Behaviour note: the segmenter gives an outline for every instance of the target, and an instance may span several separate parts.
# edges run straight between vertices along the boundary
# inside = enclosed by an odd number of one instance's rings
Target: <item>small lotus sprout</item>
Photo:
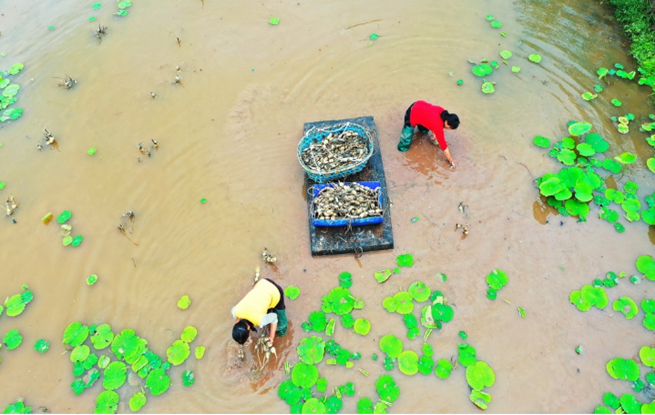
[[[273,255],[269,253],[266,247],[265,247],[262,253],[262,257],[266,263],[272,264],[276,262],[277,260],[276,256]]]
[[[66,74],[64,78],[59,78],[55,77],[55,78],[60,80],[58,84],[59,87],[64,87],[68,90],[72,89],[75,85],[78,82]]]
[[[178,85],[183,86],[180,75],[176,75],[175,78],[174,82],[173,83],[174,85]]]
[[[181,47],[181,44],[182,42],[179,37],[176,37],[176,40],[179,47]]]
[[[157,95],[156,93],[151,91],[150,93],[153,100],[154,99],[158,96]]]
[[[142,142],[141,142],[138,144],[138,148],[142,155],[146,155],[149,157],[151,156],[150,152],[151,151],[143,147]]]
[[[127,217],[130,220],[131,224],[131,228],[133,232],[134,230],[135,215],[133,211],[128,211],[120,216],[123,218]]]
[[[40,144],[36,144],[36,147],[39,151],[42,150],[42,146]]]
[[[6,212],[7,216],[8,216],[12,215],[15,209],[19,207],[19,204],[16,203],[13,194],[11,194],[6,200]]]
[[[159,145],[157,141],[153,139],[151,139],[151,143],[152,141],[153,145],[151,148],[152,151],[152,149],[157,150],[159,149]]]

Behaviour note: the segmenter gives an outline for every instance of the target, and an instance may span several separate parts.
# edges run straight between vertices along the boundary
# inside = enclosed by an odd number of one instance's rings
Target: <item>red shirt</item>
[[[447,149],[447,145],[444,134],[444,124],[440,116],[444,109],[443,107],[436,106],[424,101],[416,101],[411,110],[410,115],[410,124],[413,126],[420,125],[432,131],[439,144],[440,148],[445,151]]]

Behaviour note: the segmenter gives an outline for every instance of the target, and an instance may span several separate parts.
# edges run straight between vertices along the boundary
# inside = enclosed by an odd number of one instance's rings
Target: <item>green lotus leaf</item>
[[[189,296],[187,295],[183,295],[178,301],[177,305],[179,309],[185,310],[191,305],[191,301]]]
[[[477,65],[472,67],[472,72],[475,76],[480,77],[485,77],[489,75],[493,72],[493,70],[492,66],[486,63],[481,63],[483,64]]]
[[[129,401],[129,405],[130,409],[134,412],[138,412],[146,403],[146,397],[144,393],[142,392],[137,392],[131,397]]]
[[[331,396],[325,401],[326,413],[329,414],[337,414],[343,407],[343,403],[342,399],[336,396]]]
[[[624,412],[628,414],[640,414],[642,405],[633,395],[629,394],[623,394],[620,399],[621,406]]]
[[[533,138],[533,143],[538,147],[546,149],[550,147],[551,143],[550,139],[546,137],[538,135]]]
[[[365,304],[364,300],[361,298],[355,298],[353,304],[353,308],[356,309],[363,309],[365,305]]]
[[[627,380],[633,382],[640,378],[640,374],[639,367],[637,363],[630,359],[616,358],[609,361],[606,365],[606,369],[608,373],[612,378],[622,380]]]
[[[539,185],[540,193],[545,196],[550,196],[554,195],[558,193],[564,189],[562,182],[560,178],[556,176],[552,176],[542,181]]]
[[[487,297],[491,300],[495,300],[497,297],[497,290],[494,289],[490,287],[487,292]]]
[[[540,63],[542,59],[540,55],[536,54],[530,54],[528,58],[531,62],[536,63]]]
[[[146,386],[150,391],[152,395],[157,396],[165,392],[169,387],[171,382],[169,377],[166,372],[163,368],[159,368],[151,371],[148,375],[146,379]]]
[[[566,165],[570,166],[575,164],[576,154],[571,150],[567,149],[563,149],[558,153],[557,158],[560,162]]]
[[[388,408],[387,404],[383,402],[376,402],[373,410],[373,414],[388,414],[387,408]]]
[[[617,409],[618,409],[620,405],[620,401],[618,397],[612,393],[608,392],[603,395],[603,402],[611,408],[616,410]]]
[[[590,92],[585,92],[580,96],[586,101],[590,101],[598,97],[598,95]]]
[[[477,354],[476,350],[473,346],[462,343],[460,343],[458,353],[459,351],[458,359],[459,363],[464,366],[468,366],[474,364],[477,360]]]
[[[652,403],[641,405],[640,412],[642,414],[655,414],[655,402],[650,402]]]
[[[93,386],[100,377],[100,373],[98,369],[89,367],[90,370],[86,373],[82,379],[84,383],[84,387],[87,389]],[[92,359],[87,359],[88,360],[84,362],[86,363],[88,361]],[[95,359],[97,360],[97,356],[96,358],[94,354]]]
[[[403,321],[407,329],[417,328],[418,322],[416,318],[413,314],[405,314],[403,317]]]
[[[478,361],[473,364],[468,366],[466,370],[466,377],[467,381],[471,387],[475,390],[481,390],[486,387],[490,387],[494,385],[495,381],[495,375],[492,369],[486,362],[482,361]]]
[[[385,270],[377,271],[374,273],[375,279],[376,279],[378,283],[383,283],[387,281],[390,277],[392,274],[391,270]]]
[[[107,356],[103,355],[98,358],[98,366],[100,369],[104,369],[111,363],[111,359]]]
[[[431,293],[431,289],[422,282],[420,281],[416,281],[409,286],[408,291],[412,298],[413,298],[418,302],[424,302],[429,298]]]
[[[287,286],[284,291],[285,294],[289,299],[293,300],[297,299],[301,292],[299,288],[295,286]]]
[[[196,337],[198,332],[196,328],[193,326],[186,326],[181,335],[181,340],[188,343],[192,342]]]
[[[96,328],[95,334],[91,337],[91,341],[94,347],[99,350],[108,347],[112,342],[114,338],[114,334],[111,330],[111,327],[107,324],[102,324]]]
[[[6,97],[12,97],[16,95],[19,91],[20,90],[20,86],[19,85],[14,83],[15,84],[11,84],[4,88],[2,95]]]
[[[589,298],[593,305],[600,309],[605,308],[608,304],[608,298],[605,290],[601,287],[593,287],[589,285],[584,285],[581,290],[583,296]]]
[[[485,278],[490,287],[496,289],[494,290],[499,290],[503,288],[508,282],[508,277],[505,272],[499,269],[495,269]]]
[[[408,330],[406,334],[407,338],[411,340],[415,339],[420,336],[420,329],[417,327],[415,327]]]
[[[34,346],[34,350],[35,350],[40,353],[44,353],[48,350],[50,346],[49,342],[43,339],[38,339]]]
[[[116,413],[118,405],[119,400],[119,396],[116,392],[109,390],[100,393],[96,400],[96,407],[93,413],[100,414],[112,414]]]
[[[490,14],[486,16],[486,20],[488,21],[492,21],[496,18],[492,15]]]
[[[325,334],[330,337],[334,335],[335,323],[335,319],[333,318],[331,318],[326,325]]]
[[[73,237],[69,235],[65,237],[64,237],[62,241],[62,244],[65,246],[70,246],[73,241]]]
[[[317,380],[316,387],[317,391],[321,393],[323,393],[327,390],[328,382],[326,378],[320,378]]]
[[[119,9],[124,9],[129,8],[132,4],[130,0],[125,0],[118,3],[118,5]]]
[[[617,131],[621,134],[627,134],[630,130],[629,131],[629,126],[626,124],[619,124],[617,127]]]
[[[325,331],[327,324],[327,318],[324,312],[320,311],[315,311],[309,314],[309,323],[311,324],[312,330],[319,332]]]
[[[297,352],[300,360],[307,364],[315,364],[320,363],[323,359],[325,351],[325,343],[321,337],[315,336],[311,336],[313,337],[304,338],[301,340],[297,348]]]
[[[590,123],[582,122],[576,122],[576,123],[569,125],[568,129],[569,133],[573,136],[579,136],[589,132],[592,126]]]
[[[3,342],[9,351],[17,348],[22,342],[23,338],[17,329],[12,329],[5,334]]]
[[[104,370],[103,383],[103,387],[108,390],[113,390],[117,389],[124,384],[127,379],[127,366],[122,362],[118,361],[114,361],[108,365],[108,367]]]
[[[639,352],[639,356],[641,360],[642,364],[643,364],[648,367],[655,367],[655,348],[652,348],[647,346],[643,346],[640,350]]]
[[[364,398],[358,399],[357,406],[357,414],[372,414],[374,413],[374,409],[373,404],[370,398]]]
[[[354,306],[354,298],[350,292],[347,288],[340,287],[336,287],[331,290],[327,297],[330,304],[333,312],[338,315],[341,315],[349,313],[353,310]]]
[[[362,335],[363,336],[369,333],[369,332],[371,328],[371,324],[368,320],[361,318],[359,318],[355,321],[354,326],[354,331],[358,334]]]
[[[643,312],[647,314],[650,313],[655,313],[655,299],[645,299],[641,301],[641,308]]]
[[[516,66],[512,66],[511,71],[514,73],[519,73],[521,69],[519,68],[521,67]]]
[[[622,204],[621,202],[621,206],[626,213],[637,213],[638,211],[641,207],[641,203],[635,198],[629,198],[631,199],[626,198],[626,199]]]
[[[31,414],[32,412],[32,408],[30,407],[25,406],[24,402],[23,402],[22,398],[20,398],[13,404],[11,404],[6,407],[4,411],[5,414]]]
[[[58,216],[57,221],[58,223],[62,224],[66,222],[71,218],[72,214],[72,212],[68,210],[65,210]]]
[[[491,395],[481,391],[477,390],[473,390],[469,397],[472,403],[482,410],[487,410],[488,405],[491,401]]]
[[[424,375],[428,375],[431,374],[435,364],[434,360],[431,357],[423,355],[419,360],[418,365],[418,369],[420,373]]]
[[[627,152],[624,153],[619,156],[615,157],[613,159],[622,164],[633,164],[636,160],[637,156],[631,153]]]
[[[278,396],[282,399],[288,404],[292,406],[299,402],[301,398],[300,388],[294,384],[291,379],[287,379],[280,384],[278,388]]]
[[[625,231],[625,227],[620,223],[618,223],[618,222],[614,224],[615,229],[617,232],[622,233]]]
[[[383,301],[382,305],[384,309],[391,313],[395,312],[398,308],[398,304],[397,300],[393,297],[386,297]]]
[[[495,90],[494,83],[487,81],[486,81],[482,83],[481,87],[481,91],[486,94],[490,94],[495,92]]]
[[[64,332],[63,337],[63,345],[68,345],[74,347],[81,345],[89,336],[89,328],[86,326],[78,322],[74,322],[67,327]]]
[[[414,264],[414,259],[412,255],[410,254],[402,254],[397,257],[397,265],[400,267],[410,267]]]
[[[413,312],[414,306],[413,299],[409,293],[405,291],[402,291],[395,294],[393,298],[395,299],[397,305],[396,312],[400,314],[407,314]]]
[[[346,395],[351,397],[355,395],[355,388],[353,382],[349,382],[344,385],[341,385],[339,388],[342,394],[346,394]]]
[[[385,353],[391,358],[395,358],[399,357],[403,350],[403,344],[401,340],[392,334],[387,334],[380,339],[379,346],[381,351]]]
[[[186,370],[181,374],[183,386],[188,387],[194,384],[195,382],[195,376],[192,370]]]
[[[590,133],[585,136],[585,142],[591,145],[595,152],[599,153],[607,151],[609,148],[609,143],[602,138],[599,134],[594,133]]]
[[[408,375],[415,375],[418,371],[418,356],[415,352],[410,350],[406,350],[401,353],[398,357],[398,363],[399,369],[403,374]]]
[[[446,379],[449,377],[452,370],[453,369],[452,364],[449,360],[445,359],[441,359],[437,361],[435,368],[435,373],[438,377],[442,379]]]
[[[622,169],[622,165],[616,161],[612,159],[604,159],[602,163],[602,167],[606,170],[610,171],[612,173],[616,174],[620,173]]]
[[[195,349],[194,353],[196,357],[196,359],[201,360],[204,355],[206,348],[203,346],[197,346]]]
[[[86,281],[87,285],[91,286],[95,284],[97,282],[98,278],[96,274],[93,274],[89,276]]]
[[[503,50],[498,54],[504,59],[508,59],[512,57],[512,53],[508,50]]]
[[[337,356],[340,352],[342,349],[340,345],[333,340],[331,339],[326,342],[325,347],[325,351],[329,354],[333,356]]]
[[[176,340],[167,350],[166,354],[170,363],[176,366],[182,363],[189,357],[190,353],[190,348],[188,343],[182,340]]]
[[[381,400],[391,403],[398,399],[400,394],[400,390],[392,376],[386,374],[379,377],[375,384],[376,389],[379,396]]]
[[[580,155],[583,156],[587,157],[594,156],[596,152],[590,144],[586,143],[580,143],[576,147]]]
[[[71,388],[73,392],[74,395],[79,395],[83,393],[86,389],[86,387],[83,380],[81,379],[75,379],[71,384]]]
[[[111,346],[112,353],[113,352],[119,360],[124,360],[129,364],[133,364],[141,355],[145,353],[147,342],[146,340],[136,336],[134,331],[130,329],[124,329],[121,333],[115,336]]]
[[[582,202],[590,202],[593,198],[593,188],[588,184],[584,182],[580,181],[581,182],[576,183],[574,190],[576,199]]]
[[[76,346],[71,353],[70,358],[70,359],[73,363],[78,362],[84,362],[85,359],[89,356],[90,352],[90,348],[86,345],[79,345],[81,346]]]
[[[317,368],[313,365],[308,364],[303,362],[300,362],[293,366],[292,373],[292,380],[295,385],[304,388],[311,388],[317,381],[319,377],[319,372]]]
[[[499,28],[502,27],[502,23],[498,21],[491,21],[490,23],[491,27],[495,28]]]
[[[385,357],[383,364],[384,369],[388,371],[389,371],[393,370],[394,366],[394,360],[396,360],[389,357]]]
[[[611,100],[611,102],[614,106],[619,107],[623,104],[619,100],[615,98]]]
[[[650,280],[655,281],[655,260],[649,255],[643,255],[638,258],[636,262],[636,267],[641,273],[645,274],[644,276]]]
[[[606,407],[602,405],[598,405],[594,410],[593,414],[612,414],[612,412]]]
[[[651,158],[647,159],[647,166],[651,172],[655,173],[655,158]]]
[[[5,110],[0,118],[0,122],[4,122],[10,120],[15,120],[21,117],[23,112],[23,108],[11,108]],[[11,103],[8,103],[0,105],[0,109],[4,109],[8,105]]]
[[[570,302],[576,306],[580,311],[588,311],[594,305],[591,298],[588,296],[583,296],[581,290],[577,290],[570,293],[569,298]]]
[[[441,321],[445,323],[449,322],[453,319],[454,315],[453,309],[449,305],[436,303],[431,308],[431,312],[432,316],[435,321]]]
[[[339,285],[344,288],[350,288],[351,285],[352,287],[352,277],[351,273],[347,272],[342,272],[339,276]]]
[[[12,81],[8,78],[1,79],[1,76],[0,79],[0,89],[2,89],[9,85],[11,82]],[[6,97],[3,98],[6,99]],[[4,99],[2,98],[0,98],[0,99]]]

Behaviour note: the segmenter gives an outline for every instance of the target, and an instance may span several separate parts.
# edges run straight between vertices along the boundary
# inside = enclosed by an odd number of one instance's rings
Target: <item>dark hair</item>
[[[457,129],[460,123],[459,117],[455,114],[454,113],[450,113],[446,110],[445,110],[440,114],[442,121],[447,122],[451,129]]]
[[[250,326],[246,320],[240,320],[233,326],[232,335],[233,339],[238,343],[242,345],[248,340],[250,333]]]

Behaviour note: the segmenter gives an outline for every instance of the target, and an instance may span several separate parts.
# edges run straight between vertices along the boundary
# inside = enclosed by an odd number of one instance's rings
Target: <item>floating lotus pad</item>
[[[426,286],[422,281],[416,281],[409,286],[408,291],[412,298],[418,302],[423,302],[427,300],[430,296],[431,292],[430,288]]]
[[[591,307],[595,306],[600,309],[605,308],[608,304],[608,299],[605,290],[601,287],[593,287],[590,285],[585,285],[579,290],[573,291],[570,295],[569,300],[581,311],[588,311]]]
[[[354,331],[358,334],[362,335],[363,336],[369,333],[371,328],[371,324],[368,320],[361,318],[357,318],[359,319],[355,320],[354,327]]]
[[[636,267],[640,272],[644,274],[644,277],[650,280],[655,280],[655,260],[649,255],[643,255],[638,258],[636,262]]]
[[[496,290],[502,289],[508,282],[508,277],[505,272],[499,269],[495,269],[485,278],[490,287]]]
[[[486,81],[482,83],[481,87],[481,91],[486,94],[494,93],[495,92],[494,83],[487,81]]]
[[[380,350],[388,355],[388,357],[393,359],[399,357],[403,350],[403,345],[402,340],[398,338],[392,334],[387,334],[381,338],[379,344]]]
[[[486,393],[479,390],[473,390],[469,397],[472,403],[482,410],[487,410],[488,405],[491,401],[491,395]]]
[[[449,360],[445,359],[442,359],[438,360],[435,366],[435,372],[436,376],[442,379],[447,379],[450,375],[453,368],[452,364]]]
[[[34,350],[35,350],[40,353],[44,353],[48,350],[50,346],[49,342],[43,339],[38,339],[34,346]]]
[[[280,23],[280,19],[275,17],[273,17],[269,19],[269,24],[274,25],[278,25]]]
[[[491,21],[490,23],[491,27],[495,28],[499,28],[502,27],[502,23],[497,21]]]
[[[315,311],[310,314],[308,319],[312,330],[319,332],[325,331],[327,324],[327,319],[325,313],[321,311]]]
[[[627,319],[631,319],[638,314],[638,308],[636,304],[633,300],[628,297],[621,297],[613,303],[613,309],[622,313]]]
[[[69,220],[71,217],[72,216],[72,212],[68,210],[65,210],[58,216],[57,221],[58,223],[62,224]]]
[[[124,360],[129,364],[133,364],[146,350],[147,341],[137,336],[133,330],[129,329],[124,329],[121,333],[115,336],[110,348],[119,360]]]
[[[611,100],[611,102],[614,106],[619,107],[623,104],[619,100],[615,98]]]
[[[107,324],[102,324],[96,328],[95,334],[91,335],[91,341],[95,348],[99,350],[103,349],[109,346],[112,342],[114,338],[114,334],[111,330],[111,327]]]
[[[137,392],[131,397],[129,401],[129,405],[130,409],[134,412],[138,412],[146,403],[147,399],[144,393],[142,392]]]
[[[7,332],[4,337],[3,342],[9,351],[15,349],[22,343],[23,338],[18,329],[12,329]]]
[[[652,348],[647,346],[643,346],[640,350],[639,352],[639,356],[642,364],[646,365],[645,366],[654,368],[655,366],[655,348]]]
[[[284,381],[279,385],[278,390],[278,396],[282,399],[288,404],[292,406],[299,402],[301,398],[301,389],[293,383],[291,379],[289,379]]]
[[[64,332],[63,337],[63,342],[62,342],[64,346],[68,345],[74,347],[81,345],[89,336],[89,330],[88,326],[83,325],[78,322],[74,322],[67,327]]]
[[[107,368],[104,370],[103,379],[103,387],[108,390],[113,390],[117,389],[124,384],[127,379],[127,367],[124,363],[119,361],[116,361],[109,364]]]
[[[430,375],[432,372],[435,365],[435,364],[434,360],[429,356],[425,356],[425,355],[419,358],[418,366],[418,370],[421,374],[426,375]]]
[[[472,346],[464,343],[460,343],[458,347],[458,362],[464,366],[468,366],[474,364],[477,360],[477,353],[476,349]]]
[[[495,376],[494,372],[486,362],[482,361],[478,361],[473,364],[468,366],[466,370],[466,379],[470,386],[475,390],[481,390],[486,387],[490,387],[494,385],[495,381]]]
[[[412,312],[414,308],[413,300],[410,294],[406,291],[402,291],[397,293],[393,297],[397,305],[396,309],[395,311],[400,314],[407,314]]]
[[[339,285],[344,288],[350,288],[352,285],[352,277],[351,273],[347,272],[342,272],[339,276]]]
[[[531,62],[536,63],[540,63],[542,59],[540,55],[536,54],[530,54],[528,58]]]
[[[287,286],[284,291],[285,294],[289,299],[294,300],[299,296],[301,291],[298,287],[294,286]]]
[[[5,308],[5,312],[8,317],[14,317],[20,315],[24,311],[26,307],[34,298],[33,293],[25,287],[23,292],[19,294],[15,294],[7,299],[4,304]],[[0,312],[1,315],[1,309]]]
[[[477,65],[472,67],[472,73],[476,76],[481,77],[485,77],[489,75],[493,72],[493,67],[490,65],[486,63],[481,63],[483,64]]]
[[[418,356],[415,352],[410,350],[406,350],[401,353],[398,357],[398,365],[399,369],[403,374],[408,375],[415,375],[418,371]]]
[[[110,390],[108,391],[104,391],[99,394],[96,400],[96,407],[94,412],[98,414],[112,414],[116,413],[118,405],[119,399],[119,395],[115,392]]]
[[[97,363],[99,368],[101,369],[105,369],[111,362],[111,360],[108,356],[104,355],[100,356]]]
[[[191,301],[188,295],[183,295],[178,301],[177,305],[180,309],[185,310],[191,305]]]
[[[118,3],[118,8],[122,10],[123,9],[129,8],[132,4],[130,0],[125,0]]]
[[[625,152],[619,156],[613,157],[615,158],[613,159],[622,164],[633,164],[636,160],[637,156],[631,153],[627,152]]]
[[[376,279],[378,283],[383,283],[387,281],[390,277],[392,275],[392,271],[387,269],[387,270],[376,271],[374,274],[375,278]]]
[[[582,122],[577,122],[570,125],[569,125],[568,129],[569,133],[573,136],[579,136],[589,132],[592,126],[590,123]]]
[[[386,297],[383,301],[382,305],[385,310],[392,313],[396,311],[398,306],[398,304],[397,300],[393,297]]]
[[[627,380],[633,382],[640,378],[640,374],[639,367],[637,363],[630,359],[616,358],[609,361],[606,365],[606,369],[608,373],[612,378],[622,380]]]
[[[187,370],[183,372],[182,373],[181,375],[183,386],[188,387],[194,384],[195,382],[195,376],[192,370]]]
[[[533,143],[537,146],[545,149],[550,147],[551,146],[551,142],[549,138],[538,135],[533,138]]]
[[[96,274],[91,274],[86,280],[87,285],[91,286],[95,284],[97,282],[98,278]]]
[[[190,348],[188,343],[182,340],[176,340],[167,350],[166,354],[170,363],[176,366],[181,364],[189,357],[190,353]]]
[[[148,375],[146,379],[146,386],[154,396],[160,395],[166,391],[170,386],[170,379],[166,372],[163,368],[159,368],[151,371]]]
[[[332,310],[335,314],[340,315],[346,314],[351,312],[354,307],[354,298],[350,292],[347,288],[337,287],[332,289],[328,295],[327,299],[331,306]]]
[[[193,326],[186,326],[181,335],[181,340],[188,343],[192,342],[196,337],[198,333],[197,329]]]
[[[300,360],[307,364],[315,364],[320,363],[323,359],[326,345],[322,338],[317,336],[313,336],[308,338],[303,338],[300,342],[297,348],[297,352]]]
[[[397,257],[397,265],[400,267],[411,267],[414,263],[414,259],[412,255],[410,254],[402,254]]]
[[[508,59],[512,57],[512,52],[508,50],[503,50],[498,54],[504,59]]]
[[[593,94],[589,92],[584,92],[586,93],[581,94],[581,96],[584,100],[589,101],[590,101],[598,97],[598,95],[597,94]]]
[[[307,364],[303,362],[300,362],[293,366],[291,378],[294,384],[302,388],[311,388],[317,381],[319,377],[319,372],[317,368],[313,365]]]

